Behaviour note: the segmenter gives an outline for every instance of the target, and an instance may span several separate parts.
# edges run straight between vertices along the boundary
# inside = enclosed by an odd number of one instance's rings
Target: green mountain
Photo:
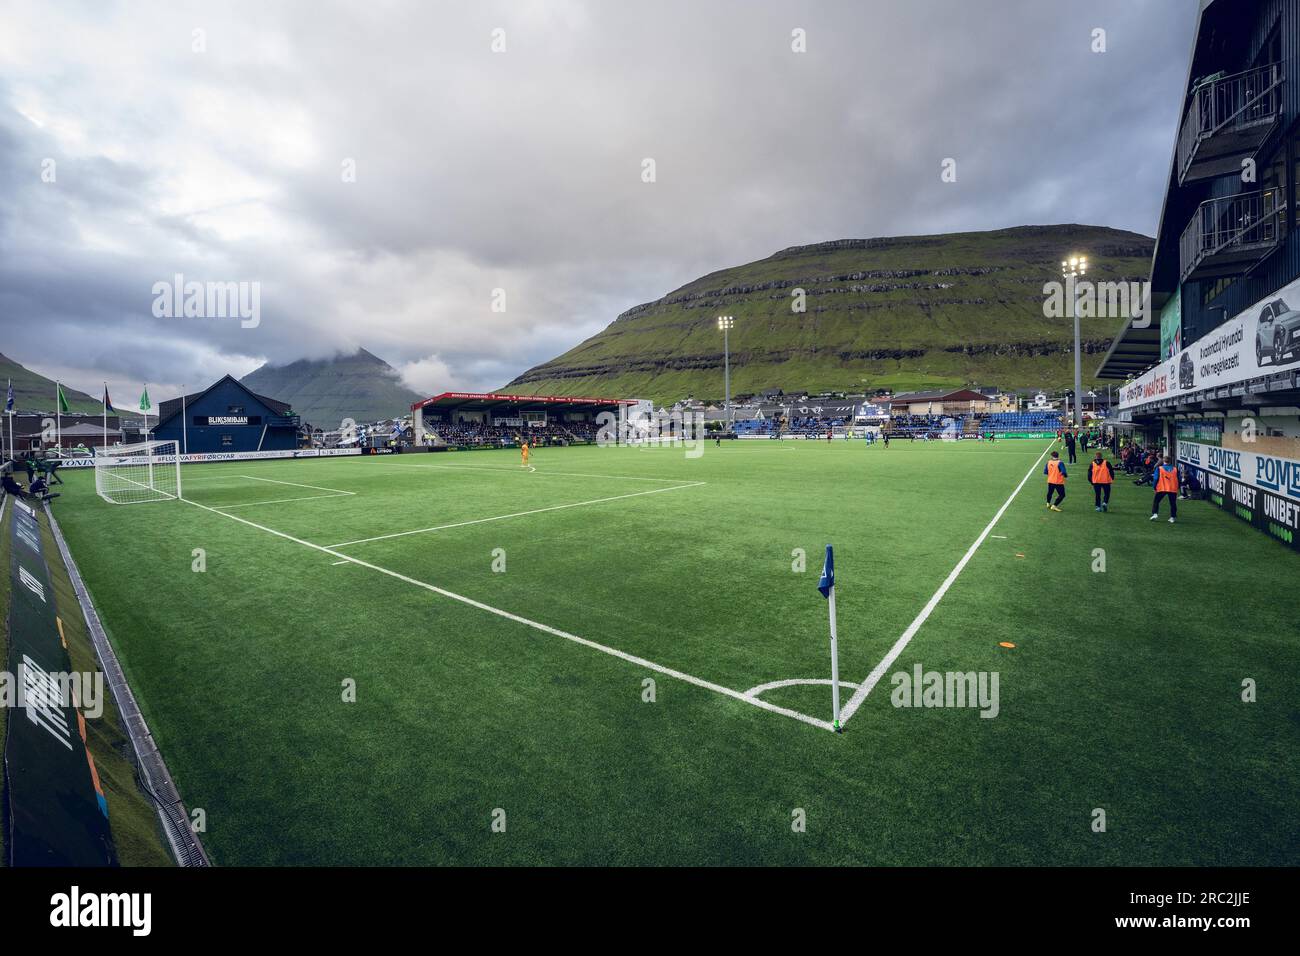
[[[0,353],[0,409],[2,409],[8,381],[12,380],[15,398],[15,412],[56,412],[56,382],[30,369]],[[103,409],[101,398],[76,390],[64,383],[62,387],[72,413],[100,413]]]
[[[242,383],[258,394],[289,403],[304,423],[325,429],[336,428],[346,417],[362,423],[398,417],[408,413],[412,403],[425,397],[401,384],[397,371],[384,361],[361,348],[355,353],[322,360],[301,360],[282,366],[265,364],[243,378]]]
[[[778,387],[787,392],[942,387],[973,384],[1013,388],[1055,388],[1072,383],[1072,320],[1045,318],[1043,284],[1060,278],[1060,260],[1073,253],[1089,257],[1089,278],[1098,282],[1147,279],[1154,240],[1134,233],[1102,227],[1071,225],[1019,227],[987,232],[833,241],[789,248],[765,259],[705,275],[655,301],[628,309],[604,330],[565,353],[522,374],[502,390],[564,395],[602,395],[672,401],[689,395],[713,400],[723,396],[723,338],[716,324],[718,315],[735,316],[730,338],[732,396]],[[1085,376],[1088,380],[1122,321],[1119,317],[1082,319]],[[792,291],[806,291],[806,312],[792,312]]]

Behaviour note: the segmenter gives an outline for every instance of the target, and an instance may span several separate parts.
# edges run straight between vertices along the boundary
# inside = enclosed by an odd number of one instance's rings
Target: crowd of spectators
[[[525,441],[535,447],[595,441],[597,429],[595,422],[552,424],[530,427],[490,425],[484,423],[463,421],[454,423],[429,423],[428,429],[446,444],[459,446],[480,447],[507,447],[520,445]]]

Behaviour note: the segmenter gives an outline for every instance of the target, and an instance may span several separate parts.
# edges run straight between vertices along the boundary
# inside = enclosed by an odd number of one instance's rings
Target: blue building
[[[185,454],[292,450],[298,447],[299,419],[288,404],[254,393],[228,374],[204,391],[161,402],[157,426],[150,431],[154,440],[175,440]]]
[[[1127,321],[1098,370],[1099,378],[1123,379],[1119,417],[1150,441],[1159,441],[1189,471],[1202,478],[1207,498],[1284,542],[1300,548],[1300,222],[1300,0],[1201,0],[1180,112],[1182,118],[1171,159],[1151,270],[1149,315]]]

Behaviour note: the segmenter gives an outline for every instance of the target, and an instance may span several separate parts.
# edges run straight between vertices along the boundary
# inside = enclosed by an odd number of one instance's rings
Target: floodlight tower
[[[727,420],[730,425],[732,415],[730,397],[729,370],[729,332],[734,326],[734,316],[720,316],[717,321],[719,330],[723,331],[724,337],[724,365],[725,397],[725,406],[727,413]]]
[[[1081,365],[1080,320],[1075,282],[1079,278],[1086,275],[1087,259],[1082,256],[1072,256],[1061,262],[1062,273],[1066,286],[1066,293],[1071,302],[1074,325],[1074,394],[1073,425],[1077,428],[1081,426],[1082,391],[1081,386]]]

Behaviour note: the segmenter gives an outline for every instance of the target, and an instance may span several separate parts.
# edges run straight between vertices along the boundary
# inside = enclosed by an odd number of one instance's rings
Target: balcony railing
[[[1197,209],[1180,239],[1181,280],[1244,274],[1275,250],[1281,240],[1281,227],[1286,210],[1283,190],[1274,188],[1204,202]]]
[[[1239,73],[1203,81],[1192,93],[1192,100],[1180,131],[1178,147],[1178,167],[1180,184],[1188,180],[1220,175],[1234,170],[1245,156],[1250,155],[1261,145],[1281,113],[1282,70],[1277,63]]]

